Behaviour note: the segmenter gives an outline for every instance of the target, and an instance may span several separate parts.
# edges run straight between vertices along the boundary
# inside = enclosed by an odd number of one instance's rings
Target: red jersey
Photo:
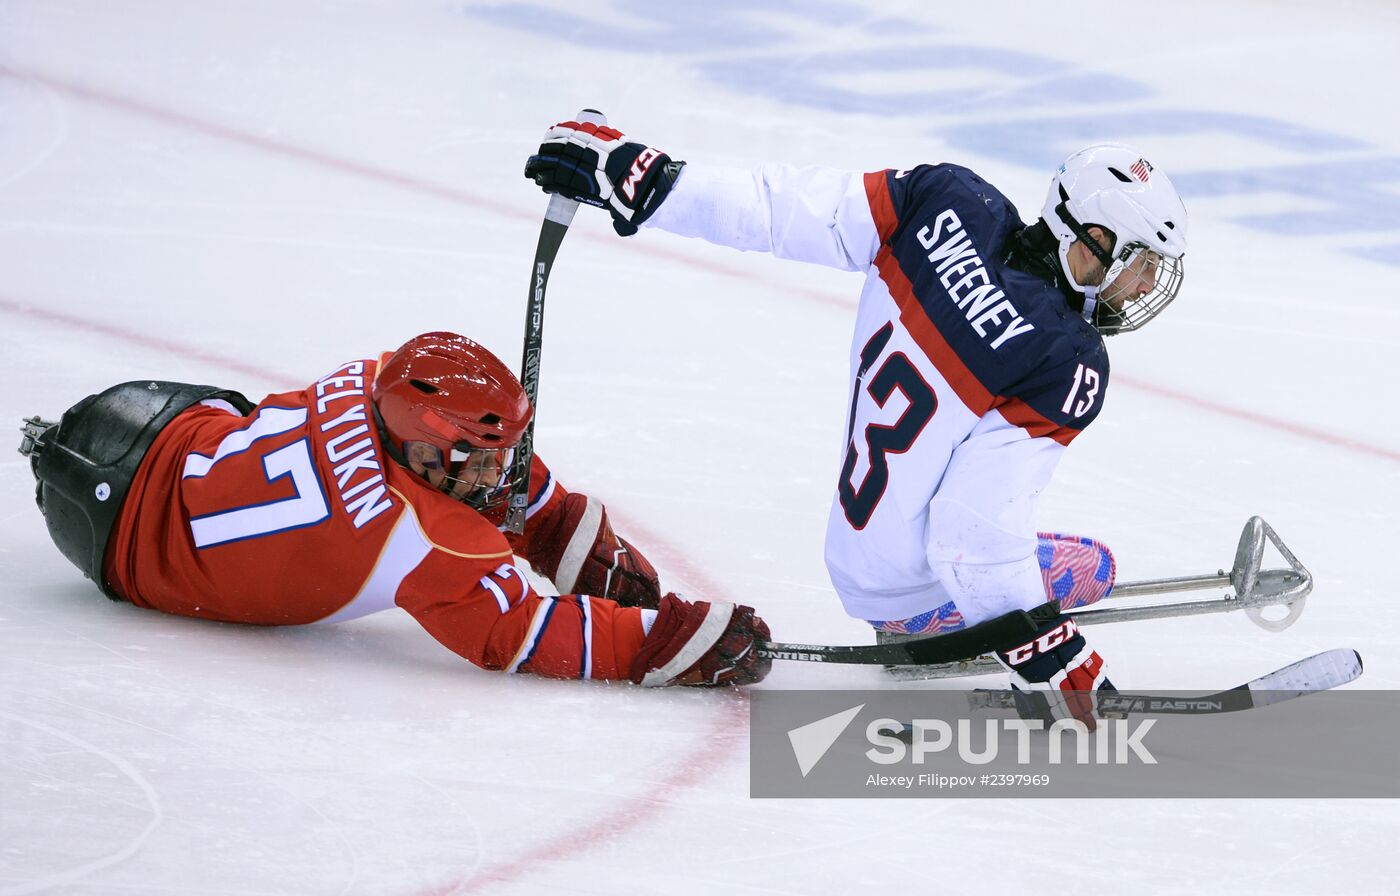
[[[554,677],[624,679],[645,635],[641,610],[585,595],[541,596],[513,561],[516,553],[528,561],[535,551],[534,537],[561,507],[567,493],[537,456],[531,470],[531,500],[525,534],[507,537],[493,519],[439,492],[389,457],[379,435],[369,394],[380,361],[361,360],[344,365],[302,391],[270,395],[245,417],[220,401],[204,402],[180,414],[160,433],[140,465],[108,545],[104,569],[111,588],[136,605],[184,616],[263,625],[339,622],[400,605],[448,648],[483,668],[533,672]]]

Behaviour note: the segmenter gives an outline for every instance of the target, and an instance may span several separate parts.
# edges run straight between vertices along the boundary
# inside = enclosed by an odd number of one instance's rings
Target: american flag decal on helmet
[[[1149,182],[1151,173],[1154,167],[1144,159],[1140,159],[1131,166],[1131,173],[1139,180],[1144,183]]]

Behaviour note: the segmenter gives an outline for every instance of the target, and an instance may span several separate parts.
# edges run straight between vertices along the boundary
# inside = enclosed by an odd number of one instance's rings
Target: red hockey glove
[[[621,236],[632,236],[668,194],[685,163],[672,161],[664,152],[627,139],[621,132],[605,125],[567,121],[548,129],[538,152],[527,160],[524,173],[545,191],[608,210],[612,215],[614,228]]]
[[[1097,721],[1096,700],[1098,693],[1117,691],[1106,677],[1102,659],[1088,644],[1071,617],[1060,615],[1043,624],[1034,637],[995,652],[995,656],[1011,673],[1011,683],[1019,715],[1024,719],[1039,719],[1049,726],[1057,720],[1073,718],[1083,722],[1089,730],[1095,730]]]
[[[752,684],[763,679],[771,668],[771,660],[759,657],[754,649],[756,641],[768,641],[771,637],[768,625],[755,615],[752,608],[723,602],[687,601],[669,592],[661,601],[657,617],[630,669],[630,680],[644,686],[688,685],[705,687]]]
[[[532,539],[534,549],[528,559],[535,568],[550,579],[561,594],[579,593],[611,599],[624,606],[657,607],[661,597],[658,576],[652,564],[629,542],[615,534],[611,527],[606,509],[601,502],[579,493],[570,493],[548,519],[539,520],[540,533]]]

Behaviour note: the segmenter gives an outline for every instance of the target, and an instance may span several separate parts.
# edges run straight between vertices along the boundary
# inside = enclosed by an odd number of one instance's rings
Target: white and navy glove
[[[566,121],[549,128],[537,154],[528,158],[524,173],[546,192],[605,209],[611,213],[615,230],[622,236],[631,236],[656,209],[670,191],[685,163],[673,160],[662,151],[629,140],[620,131],[604,125]]]
[[[1061,719],[1078,719],[1090,730],[1095,730],[1098,717],[1096,702],[1100,692],[1117,692],[1106,676],[1102,657],[1089,646],[1073,620],[1065,615],[1059,615],[1042,624],[1033,637],[994,652],[999,662],[1011,672],[1011,683],[1018,713],[1024,719],[1040,719],[1048,726]]]

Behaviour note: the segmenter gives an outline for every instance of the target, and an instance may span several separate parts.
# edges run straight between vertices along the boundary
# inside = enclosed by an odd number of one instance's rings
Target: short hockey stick
[[[756,648],[759,655],[772,659],[850,664],[917,665],[971,660],[984,653],[1035,633],[1042,623],[1058,615],[1058,606],[1052,603],[1026,611],[1014,611],[953,633],[872,645],[833,646],[771,642],[760,642]]]
[[[1362,674],[1363,664],[1359,653],[1351,649],[1339,648],[1326,651],[1298,661],[1228,690],[1196,697],[1179,697],[1146,694],[1106,693],[1098,696],[1098,707],[1101,714],[1117,716],[1136,714],[1213,714],[1242,711],[1273,704],[1337,687],[1355,680]],[[1015,708],[1013,692],[978,689],[969,697],[972,708]]]
[[[538,414],[538,400],[545,294],[553,263],[578,207],[578,202],[556,194],[550,197],[535,253],[528,296],[521,373],[521,381],[533,410],[531,419],[517,447],[514,468],[514,483],[511,490],[506,518],[507,531],[518,534],[523,532],[529,500],[529,484],[533,453],[533,436]],[[605,116],[595,110],[583,109],[576,117],[576,121],[606,124]]]

